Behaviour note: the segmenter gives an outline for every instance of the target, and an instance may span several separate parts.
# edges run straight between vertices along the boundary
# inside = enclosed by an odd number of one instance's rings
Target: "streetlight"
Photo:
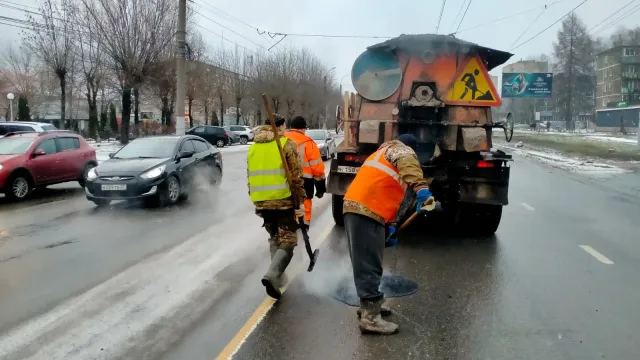
[[[13,93],[8,93],[7,96],[7,98],[10,102],[10,120],[8,121],[13,121],[13,112],[12,103],[15,97]]]

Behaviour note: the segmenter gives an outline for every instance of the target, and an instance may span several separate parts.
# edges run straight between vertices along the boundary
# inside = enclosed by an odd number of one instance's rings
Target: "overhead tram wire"
[[[435,32],[437,35],[440,26],[443,14],[446,5],[446,1],[448,0],[443,0],[440,13],[437,24]]]
[[[572,13],[581,6],[589,0],[583,0],[581,3],[576,6],[571,10],[544,29],[533,36],[510,50],[509,49],[510,52],[522,46],[530,41],[534,39],[546,31]]]
[[[500,22],[505,20],[509,20],[517,16],[532,12],[541,9],[539,8],[549,7],[568,0],[559,0],[552,3],[545,5],[540,6],[509,15],[492,20],[461,30],[457,31],[450,35],[453,35],[465,32],[481,27],[489,25]]]
[[[462,3],[456,16],[454,19],[454,20],[450,29],[450,32],[452,32],[454,27],[458,20],[466,2],[466,0],[464,0]]]
[[[458,31],[466,16],[466,14],[473,0],[469,0],[469,2],[461,19],[456,30],[456,32]]]
[[[195,13],[212,22],[231,32],[236,35],[246,40],[263,49],[265,47],[261,45],[250,39],[246,37],[218,22],[204,15],[196,10],[192,8],[192,9]]]
[[[188,0],[191,2],[199,6],[206,6],[210,9],[207,9],[212,15],[217,16],[223,19],[232,23],[240,24],[249,29],[256,32],[260,37],[263,40],[270,46],[274,44],[269,37],[264,36],[264,32],[261,32],[259,28],[255,27],[232,15],[226,12],[221,9],[214,6],[205,1],[197,2],[193,0]],[[224,14],[222,15],[218,13]]]
[[[260,56],[261,55],[257,52],[248,48],[221,35],[197,23],[194,23],[194,25],[210,33],[219,37],[223,40],[238,46],[239,47],[258,56]]]
[[[588,32],[590,33],[591,32],[605,22],[620,12],[633,3],[637,1],[638,0],[633,0],[631,1],[620,8],[610,15],[594,26],[587,31]]]
[[[610,28],[614,25],[616,24],[640,10],[640,4],[639,4],[629,10],[628,12],[617,18],[613,21],[608,24],[604,27],[594,33],[595,34],[601,33],[602,32]]]
[[[513,43],[509,46],[514,46],[530,29],[538,20],[546,10],[547,8],[545,5],[545,7],[538,15],[527,27],[518,37],[517,39],[513,41]]]

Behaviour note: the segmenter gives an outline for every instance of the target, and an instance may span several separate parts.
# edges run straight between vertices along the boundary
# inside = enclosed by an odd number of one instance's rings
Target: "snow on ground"
[[[633,144],[638,144],[638,138],[634,137],[627,136],[625,137],[621,137],[609,136],[600,134],[598,135],[587,135],[587,138],[591,140],[591,139],[601,141],[615,142]]]
[[[557,168],[564,169],[573,172],[594,175],[614,175],[629,172],[629,170],[616,166],[604,163],[595,162],[588,159],[581,159],[567,156],[555,151],[547,149],[543,149],[533,150],[522,148],[503,145],[497,145],[498,148],[502,148],[519,155],[533,158],[541,162]]]

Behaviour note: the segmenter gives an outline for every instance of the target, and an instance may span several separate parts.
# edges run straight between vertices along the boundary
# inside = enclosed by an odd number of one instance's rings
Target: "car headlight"
[[[141,178],[146,179],[151,179],[156,178],[163,174],[167,166],[163,165],[158,167],[157,167],[146,172],[140,175]]]
[[[96,170],[96,168],[94,167],[89,170],[87,174],[87,180],[91,181],[96,179],[98,176]]]

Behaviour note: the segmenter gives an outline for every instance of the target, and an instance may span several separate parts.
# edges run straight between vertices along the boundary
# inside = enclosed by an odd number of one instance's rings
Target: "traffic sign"
[[[457,75],[455,80],[451,85],[445,97],[445,103],[452,105],[498,106],[500,106],[502,102],[481,59],[477,56],[470,58],[462,69]]]

